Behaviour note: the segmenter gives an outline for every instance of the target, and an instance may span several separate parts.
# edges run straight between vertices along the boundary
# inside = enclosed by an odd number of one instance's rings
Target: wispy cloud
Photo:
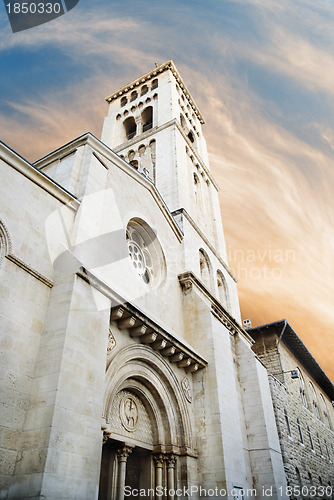
[[[201,34],[195,33],[193,21],[195,15],[190,7],[186,12],[188,24],[176,31],[174,22],[180,11],[174,11],[164,17],[164,29],[148,14],[146,19],[133,15],[105,15],[105,9],[75,10],[48,25],[7,38],[8,33],[0,33],[0,54],[38,51],[50,47],[71,62],[65,68],[77,67],[81,78],[73,80],[70,70],[65,85],[40,86],[34,94],[7,95],[1,97],[6,111],[0,119],[3,140],[30,160],[34,160],[88,130],[99,136],[104,115],[107,109],[103,101],[104,96],[153,67],[154,63],[173,58],[207,122],[204,131],[208,143],[212,171],[222,189],[219,194],[231,265],[238,275],[239,252],[259,251],[255,261],[241,263],[246,270],[240,273],[239,291],[243,317],[250,316],[255,324],[272,321],[286,317],[325,367],[334,376],[329,355],[320,342],[330,342],[331,329],[334,322],[332,300],[334,293],[334,242],[333,205],[334,173],[332,152],[334,148],[333,108],[329,105],[322,117],[281,111],[279,95],[267,97],[251,85],[247,68],[239,69],[244,60],[261,80],[264,71],[280,78],[278,93],[290,93],[291,82],[305,93],[305,108],[316,96],[331,99],[334,87],[334,65],[332,24],[325,19],[333,17],[334,8],[320,0],[316,8],[311,0],[282,3],[271,0],[234,0],[249,27],[247,33],[239,33],[230,27],[239,26],[234,17],[214,16],[208,20],[207,10],[195,13],[201,20]],[[291,256],[278,263],[272,256],[276,250]],[[298,127],[312,134],[312,143],[296,132]],[[260,279],[251,274],[252,268],[261,269]],[[279,278],[271,273],[276,267],[280,272]],[[261,271],[264,264],[269,270],[266,276]],[[59,70],[63,78],[64,69],[60,63]],[[292,119],[296,125],[295,130],[290,126]]]

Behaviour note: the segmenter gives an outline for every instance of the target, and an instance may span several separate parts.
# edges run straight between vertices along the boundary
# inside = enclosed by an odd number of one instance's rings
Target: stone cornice
[[[118,324],[118,328],[128,330],[130,335],[145,344],[149,344],[153,349],[160,352],[164,357],[168,357],[171,363],[175,363],[179,368],[183,368],[186,372],[191,373],[203,368],[207,366],[207,361],[198,354],[195,350],[173,334],[159,325],[134,305],[129,303],[109,286],[86,269],[81,267],[77,275],[95,288],[101,293],[111,300],[111,320]]]
[[[7,254],[6,257],[7,259],[19,267],[50,288],[54,287],[53,286],[53,281],[49,279],[44,276],[27,264],[12,254]]]
[[[95,157],[103,164],[104,168],[109,169],[106,160],[111,162],[128,175],[134,179],[147,189],[151,194],[180,243],[183,239],[183,235],[179,227],[176,223],[163,199],[152,181],[148,179],[145,175],[139,172],[133,167],[119,156],[116,152],[111,149],[89,132],[83,135],[60,148],[35,163],[41,169],[55,161],[69,155],[82,146],[87,145],[92,151]],[[99,154],[102,158],[98,158]]]
[[[79,200],[49,177],[43,172],[42,172],[34,165],[30,163],[19,155],[6,145],[0,141],[0,158],[10,167],[16,170],[54,197],[64,204],[68,205],[72,210],[77,210],[80,204]]]
[[[195,102],[186,86],[175,65],[171,59],[157,67],[128,84],[117,90],[105,98],[106,102],[111,102],[149,80],[157,77],[157,76],[165,71],[170,70],[175,78],[192,108],[200,121],[201,125],[205,123],[204,119],[199,110]]]
[[[226,310],[219,301],[215,298],[202,281],[195,276],[193,272],[189,271],[179,274],[178,278],[181,285],[185,294],[189,293],[195,286],[206,298],[210,302],[211,306],[211,312],[230,332],[233,335],[239,334],[244,338],[251,344],[255,343],[254,342],[250,335],[244,330],[241,326]]]
[[[218,260],[229,275],[234,281],[236,284],[238,281],[236,277],[235,277],[231,271],[228,266],[217,252],[213,245],[212,245],[198,226],[188,213],[184,208],[183,208],[173,211],[171,215],[175,216],[181,213],[185,216],[188,221],[196,231],[203,240],[208,247]]]

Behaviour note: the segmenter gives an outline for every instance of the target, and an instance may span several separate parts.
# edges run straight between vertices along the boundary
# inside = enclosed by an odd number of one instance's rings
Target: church
[[[168,61],[109,95],[101,141],[88,132],[32,164],[5,145],[0,143],[1,207],[0,219],[1,387],[1,499],[39,499],[122,500],[127,497],[172,500],[180,498],[287,498],[285,469],[266,366],[252,349],[255,340],[242,325],[235,278],[229,267],[218,200],[218,187],[210,171],[205,139],[201,130],[205,120],[172,61]]]

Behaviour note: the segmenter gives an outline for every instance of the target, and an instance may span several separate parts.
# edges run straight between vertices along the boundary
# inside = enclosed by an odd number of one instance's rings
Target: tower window
[[[152,88],[152,90],[157,88],[158,86],[158,79],[154,79],[152,82],[151,90]]]
[[[121,107],[125,106],[127,103],[127,97],[125,96],[121,98]]]
[[[188,137],[191,143],[194,143],[195,141],[194,136],[191,130],[188,134]]]
[[[145,108],[141,115],[143,127],[143,132],[144,132],[152,128],[153,124],[153,107],[151,106]]]
[[[134,167],[134,168],[138,170],[138,161],[136,160],[132,160],[131,162],[130,160],[130,165]]]
[[[134,91],[131,93],[130,102],[132,102],[137,99],[138,95],[137,91]]]
[[[137,127],[135,121],[133,117],[128,117],[124,122],[124,127],[126,135],[126,139],[129,140],[133,138],[136,134],[137,130]]]
[[[180,123],[182,128],[185,129],[186,129],[186,122],[184,117],[181,113],[180,115]]]
[[[210,260],[206,252],[202,249],[200,249],[199,252],[199,259],[200,277],[204,284],[210,289],[212,288],[211,278],[212,274],[212,268]]]
[[[217,278],[218,296],[221,304],[227,309],[228,307],[228,299],[227,284],[225,278],[223,274],[220,270],[217,270]]]
[[[148,91],[148,87],[147,85],[143,85],[141,89],[141,96],[145,95]]]

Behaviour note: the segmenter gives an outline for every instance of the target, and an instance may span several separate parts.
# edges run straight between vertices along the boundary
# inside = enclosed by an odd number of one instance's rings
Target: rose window
[[[163,275],[164,265],[164,259],[161,247],[158,241],[155,233],[145,222],[138,219],[132,219],[127,226],[126,235],[129,254],[132,267],[144,282],[146,284],[153,286],[159,283]]]

